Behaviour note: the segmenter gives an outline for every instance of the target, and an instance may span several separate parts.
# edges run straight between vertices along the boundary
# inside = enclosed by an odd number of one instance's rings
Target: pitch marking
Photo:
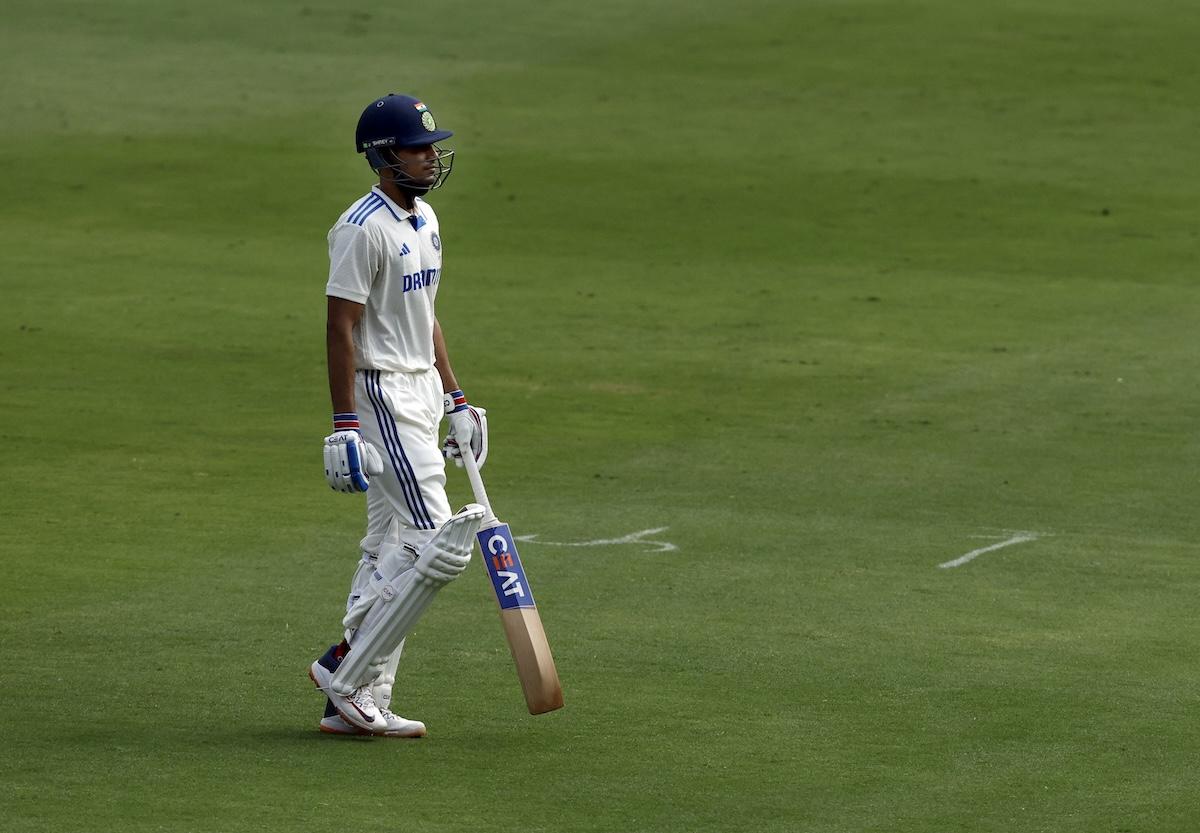
[[[663,552],[674,551],[679,548],[671,542],[661,541],[643,540],[648,536],[656,535],[666,531],[670,527],[658,527],[631,533],[623,537],[611,539],[603,539],[580,542],[555,542],[538,540],[538,533],[517,536],[514,540],[552,546],[581,547],[602,546],[628,544],[646,544],[655,549],[643,550],[649,552]]]
[[[992,545],[973,550],[955,559],[939,564],[939,568],[944,569],[956,567],[969,562],[981,555],[1009,546],[1035,540],[1041,537],[1041,533],[1026,531],[1017,532],[1008,539]]]

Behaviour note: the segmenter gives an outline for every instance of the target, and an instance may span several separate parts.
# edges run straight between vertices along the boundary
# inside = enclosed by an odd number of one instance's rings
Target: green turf
[[[0,831],[697,831],[1161,833],[1196,829],[1200,669],[1196,500],[1200,379],[1196,144],[1200,9],[1168,0],[781,2],[442,3],[349,10],[313,3],[14,0],[0,29],[0,437],[2,441]],[[402,664],[402,710],[430,724],[423,742],[336,740],[314,731],[321,706],[303,671],[334,635],[362,521],[360,500],[328,492],[316,445],[329,423],[323,360],[325,230],[370,181],[350,142],[360,107],[387,90],[418,93],[456,134],[456,172],[436,198],[447,254],[439,310],[461,381],[492,418],[489,487],[515,533],[575,543],[665,526],[671,553],[629,544],[576,548],[521,546],[564,682],[567,708],[536,719],[525,714],[486,580],[477,567],[436,601]],[[1020,531],[1042,535],[951,570],[937,565]],[[469,499],[464,477],[451,474],[452,502]]]

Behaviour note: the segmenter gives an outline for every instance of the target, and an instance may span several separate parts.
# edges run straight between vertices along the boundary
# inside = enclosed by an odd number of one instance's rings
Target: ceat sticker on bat
[[[502,609],[536,606],[509,528],[506,523],[495,527],[479,531],[477,538],[497,599]]]

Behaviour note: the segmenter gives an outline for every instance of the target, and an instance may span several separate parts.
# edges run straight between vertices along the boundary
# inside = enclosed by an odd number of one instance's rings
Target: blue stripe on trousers
[[[423,521],[414,503],[410,487],[404,475],[404,469],[392,444],[392,440],[387,431],[385,421],[383,417],[386,408],[376,397],[370,381],[373,371],[365,371],[364,379],[369,399],[371,400],[383,440],[384,446],[400,484],[406,504],[409,509],[415,524],[419,527],[423,525]]]
[[[380,370],[370,370],[366,376],[366,387],[375,411],[382,435],[405,496],[406,503],[418,528],[433,530],[437,527],[433,522],[424,503],[415,473],[404,451],[395,422],[383,401],[383,394],[380,382]]]
[[[419,491],[409,480],[407,462],[402,456],[402,449],[398,452],[394,429],[389,431],[390,413],[383,402],[381,386],[378,381],[379,371],[367,370],[364,378],[367,391],[373,406],[384,444],[401,487],[405,501],[415,524],[418,528],[425,528],[426,520],[422,515],[418,501]]]

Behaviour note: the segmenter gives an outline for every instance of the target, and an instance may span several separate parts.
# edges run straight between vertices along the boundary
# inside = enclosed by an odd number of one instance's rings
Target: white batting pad
[[[410,631],[431,603],[437,592],[465,570],[470,560],[475,535],[485,515],[485,509],[477,504],[469,504],[445,523],[421,550],[414,567],[395,574],[394,568],[381,563],[372,577],[373,588],[378,595],[375,602],[363,617],[350,644],[350,649],[331,679],[330,688],[345,697],[370,680]],[[399,567],[401,560],[386,559]]]
[[[360,568],[354,578],[345,616],[342,623],[348,635],[347,640],[353,643],[353,634],[378,601],[381,591],[390,583],[395,584],[403,573],[414,568],[416,559],[416,551],[397,544],[383,543],[372,565],[364,570]],[[368,564],[367,556],[361,564]]]
[[[386,709],[390,706],[398,668],[404,645],[403,639],[399,645],[384,662],[380,672],[372,684],[372,693],[379,709]]]

